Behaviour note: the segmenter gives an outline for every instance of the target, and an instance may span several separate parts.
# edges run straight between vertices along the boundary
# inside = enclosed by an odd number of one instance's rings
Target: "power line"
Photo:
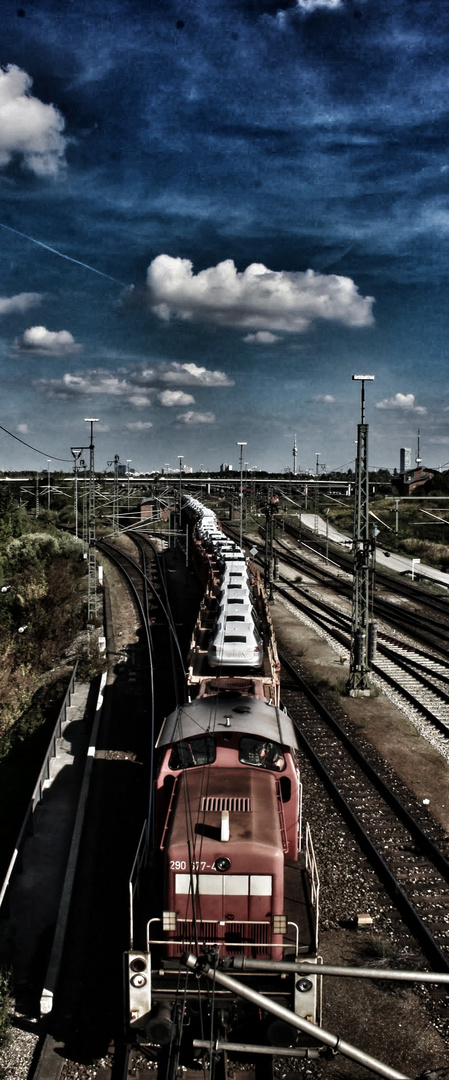
[[[24,438],[19,438],[18,435],[14,435],[12,431],[8,431],[8,428],[3,428],[3,424],[0,422],[0,431],[4,431],[7,435],[11,435],[11,438],[16,438],[17,442],[23,444],[23,446],[27,446],[29,450],[35,450],[35,454],[42,454],[42,458],[51,458],[52,461],[71,461],[71,458],[57,458],[55,454],[45,454],[44,450],[40,450],[35,446],[31,446],[31,444],[25,442]]]

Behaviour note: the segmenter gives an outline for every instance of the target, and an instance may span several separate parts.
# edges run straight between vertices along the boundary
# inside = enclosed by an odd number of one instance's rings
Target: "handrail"
[[[36,807],[42,800],[45,780],[49,779],[50,769],[50,760],[56,756],[56,740],[61,737],[62,727],[66,720],[67,709],[70,705],[71,696],[75,686],[78,661],[76,661],[70,680],[47,750],[41,769],[30,799],[28,806],[2,886],[0,892],[0,911],[2,906],[16,863],[29,828],[29,824]]]

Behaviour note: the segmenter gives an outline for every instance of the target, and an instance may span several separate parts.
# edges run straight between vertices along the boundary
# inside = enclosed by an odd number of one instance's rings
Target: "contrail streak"
[[[0,222],[0,227],[32,242],[38,246],[50,252],[55,254],[64,259],[82,267],[102,277],[114,282],[122,287],[127,288],[128,285],[109,275],[85,263],[59,251],[47,244],[12,227]]]

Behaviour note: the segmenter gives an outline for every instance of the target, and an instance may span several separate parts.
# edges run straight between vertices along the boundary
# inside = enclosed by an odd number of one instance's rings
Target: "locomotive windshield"
[[[281,771],[285,769],[286,764],[283,750],[281,745],[270,741],[246,736],[241,738],[239,748],[239,759],[242,764],[247,764],[274,770]]]
[[[213,737],[206,736],[183,741],[174,745],[169,760],[169,768],[174,770],[210,764],[215,761],[216,752]]]

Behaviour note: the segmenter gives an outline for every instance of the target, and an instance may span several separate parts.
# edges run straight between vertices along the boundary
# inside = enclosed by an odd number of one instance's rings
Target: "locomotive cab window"
[[[245,736],[240,740],[239,751],[239,761],[243,764],[248,764],[276,771],[283,771],[286,766],[285,758],[283,749],[281,745],[270,741],[252,737]]]
[[[169,761],[169,768],[175,770],[210,764],[215,761],[216,752],[214,741],[210,736],[180,741],[173,747]]]

